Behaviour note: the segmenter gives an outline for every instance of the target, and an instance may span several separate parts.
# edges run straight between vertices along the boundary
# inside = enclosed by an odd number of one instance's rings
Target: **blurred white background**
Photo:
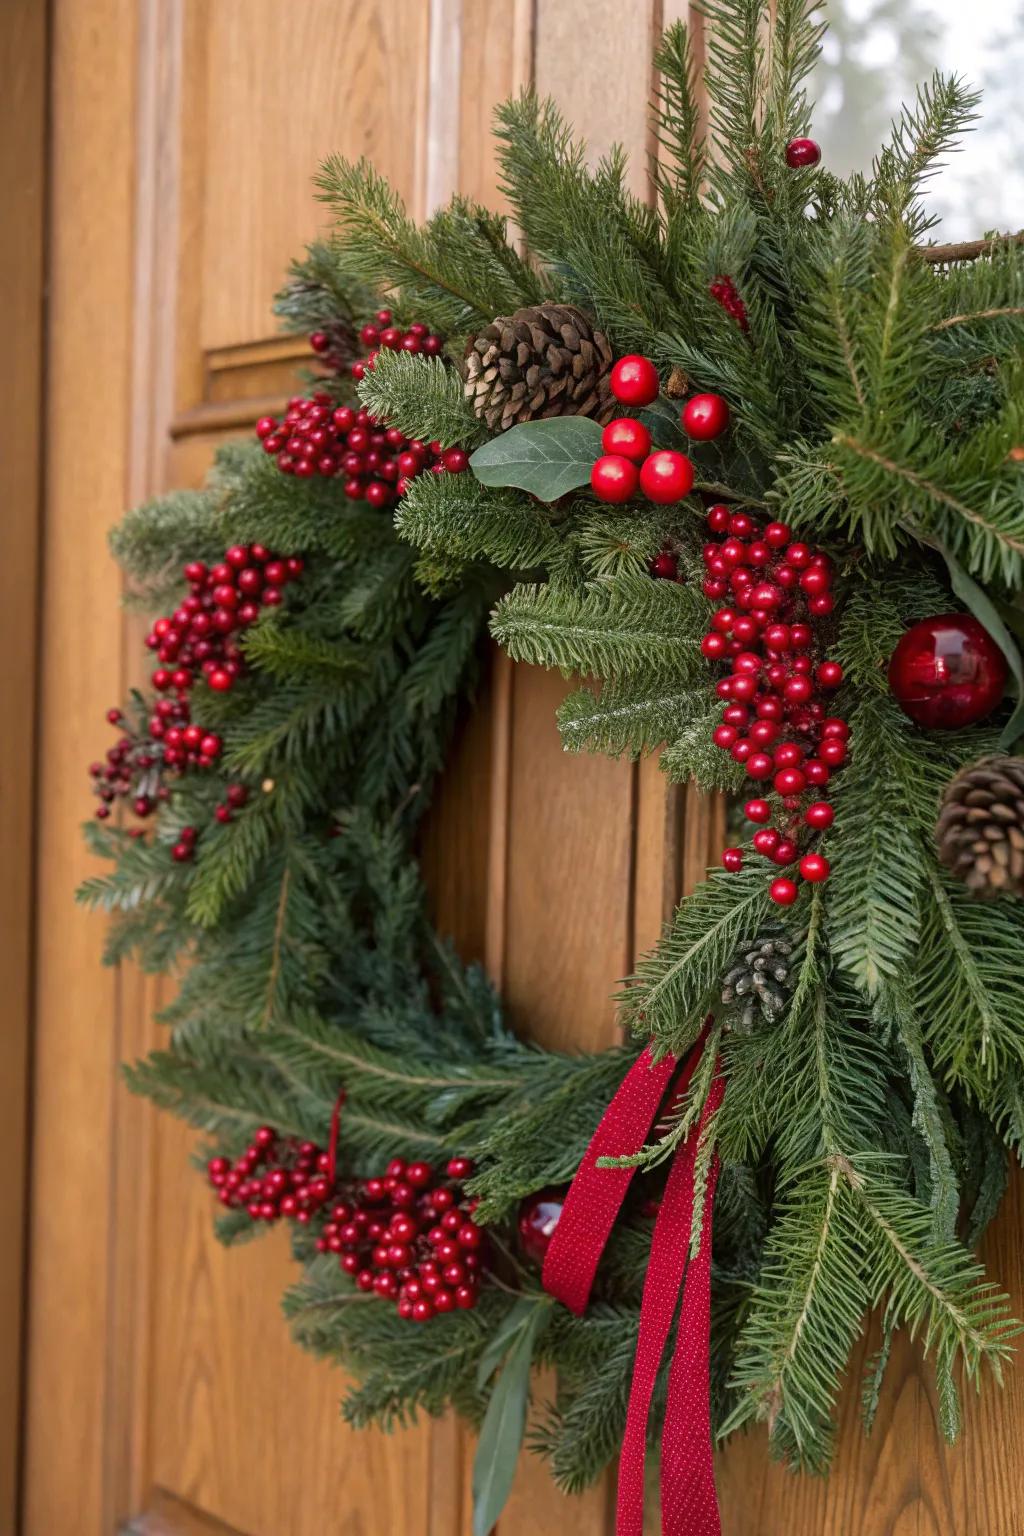
[[[994,230],[1009,231],[1024,228],[1024,109],[1020,91],[1024,72],[1024,0],[830,0],[824,10],[830,25],[822,60],[809,92],[817,104],[810,133],[822,144],[824,163],[838,174],[867,169],[901,103],[935,68],[962,75],[983,92],[980,118],[926,195],[930,210],[942,218],[932,238],[959,239]]]

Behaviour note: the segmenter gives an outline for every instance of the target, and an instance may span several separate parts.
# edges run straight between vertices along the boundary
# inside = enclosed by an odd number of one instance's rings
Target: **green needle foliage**
[[[722,1156],[713,1256],[713,1412],[720,1433],[763,1419],[774,1452],[799,1468],[824,1469],[833,1448],[836,1402],[856,1339],[877,1310],[884,1340],[862,1384],[866,1424],[877,1408],[895,1328],[911,1332],[934,1364],[943,1431],[958,1432],[957,1378],[999,1371],[1017,1327],[970,1253],[1005,1189],[1008,1151],[1024,1145],[1024,920],[1012,897],[981,906],[939,868],[933,833],[939,797],[952,774],[994,749],[1011,707],[964,732],[923,732],[900,711],[886,683],[888,658],[909,623],[963,608],[964,571],[1012,634],[1024,635],[1024,253],[1010,235],[968,251],[934,251],[924,190],[975,115],[978,99],[960,79],[935,76],[899,118],[867,177],[788,167],[784,146],[812,123],[805,88],[823,32],[808,0],[705,0],[712,154],[702,144],[694,55],[684,26],[670,28],[658,51],[656,203],[633,196],[618,148],[594,166],[553,105],[528,93],[496,109],[503,186],[528,256],[500,218],[460,197],[419,227],[373,167],[330,159],[318,180],[337,227],[295,267],[278,305],[285,324],[345,337],[380,300],[446,335],[445,359],[383,352],[359,387],[366,407],[407,434],[473,449],[489,436],[466,402],[457,366],[468,341],[497,316],[548,300],[581,306],[618,349],[649,354],[667,383],[725,393],[733,427],[719,442],[691,446],[698,493],[672,506],[602,506],[583,490],[549,502],[463,474],[419,475],[391,518],[343,498],[337,482],[289,478],[252,445],[224,450],[205,493],[171,496],[127,516],[113,542],[141,604],[177,599],[180,564],[253,539],[307,561],[283,605],[246,632],[246,680],[207,711],[225,739],[224,773],[252,790],[233,824],[203,833],[193,865],[168,860],[182,825],[208,822],[224,779],[177,786],[148,843],[108,827],[89,830],[94,850],[113,861],[81,894],[112,915],[107,954],[178,976],[166,1048],[128,1069],[132,1085],[198,1127],[207,1148],[236,1154],[259,1123],[324,1142],[338,1088],[346,1087],[342,1165],[368,1173],[396,1154],[473,1156],[480,1218],[493,1226],[498,1276],[477,1309],[414,1331],[296,1236],[303,1275],[284,1303],[298,1339],[359,1376],[345,1410],[353,1423],[394,1423],[453,1404],[479,1424],[492,1390],[484,1364],[541,1289],[514,1236],[522,1196],[567,1181],[640,1042],[682,1057],[711,1016],[728,1088],[698,1163]],[[833,876],[782,911],[769,902],[767,866],[749,851],[741,874],[715,873],[683,902],[620,996],[636,1044],[587,1058],[544,1053],[512,1035],[486,980],[431,931],[415,860],[417,831],[488,632],[514,659],[578,678],[558,717],[565,748],[632,756],[657,749],[669,778],[735,791],[743,770],[709,741],[721,708],[700,645],[713,609],[701,592],[704,507],[710,498],[788,523],[827,548],[836,568],[836,612],[822,633],[846,677],[834,707],[851,725],[851,757],[830,790],[836,823],[821,839]],[[554,1401],[536,1406],[528,1438],[570,1492],[594,1479],[620,1446],[651,1222],[642,1213],[670,1155],[699,1119],[713,1074],[710,1055],[634,1161],[642,1169],[582,1320],[555,1306],[536,1334],[535,1358],[559,1369]],[[722,977],[765,932],[789,941],[786,1003],[743,1029],[722,1001]],[[647,418],[661,446],[688,447],[665,400]],[[744,303],[744,325],[710,291],[726,276]],[[676,558],[679,582],[651,580],[649,562],[662,550]],[[232,1214],[218,1225],[225,1241],[250,1234]]]

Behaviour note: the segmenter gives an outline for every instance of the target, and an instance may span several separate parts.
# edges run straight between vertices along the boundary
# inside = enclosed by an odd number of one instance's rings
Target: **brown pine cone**
[[[608,341],[577,308],[568,305],[546,304],[519,309],[511,317],[498,317],[467,345],[464,366],[465,393],[476,415],[495,433],[529,420],[572,414],[592,417],[604,425],[618,409],[610,391],[609,374],[614,356]]]
[[[935,834],[942,863],[952,870],[975,896],[988,898],[1010,893],[1024,898],[1024,758],[995,754],[965,767],[953,778],[944,793]]]

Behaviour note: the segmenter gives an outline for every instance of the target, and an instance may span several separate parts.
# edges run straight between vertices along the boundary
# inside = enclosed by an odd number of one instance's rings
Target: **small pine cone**
[[[592,417],[604,425],[619,409],[610,391],[610,371],[614,355],[607,339],[577,308],[556,303],[522,308],[509,317],[498,317],[467,345],[464,366],[465,393],[475,413],[495,433],[530,420],[573,414]]]
[[[750,948],[738,956],[723,978],[721,998],[723,1004],[734,1008],[734,1024],[745,1032],[752,1029],[760,1016],[771,1022],[785,1007],[788,987],[790,943],[777,934],[765,934],[754,941]]]
[[[936,839],[941,860],[977,897],[992,898],[1009,893],[1024,898],[1024,757],[993,755],[965,767],[951,780],[944,793],[936,830]]]

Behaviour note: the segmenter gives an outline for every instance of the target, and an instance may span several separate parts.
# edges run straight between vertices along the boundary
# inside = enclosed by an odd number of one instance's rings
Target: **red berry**
[[[215,668],[206,676],[207,685],[215,691],[223,692],[231,689],[233,682],[231,674],[222,668]]]
[[[817,801],[808,806],[804,814],[806,824],[816,830],[825,830],[833,824],[835,814],[832,806],[824,801]]]
[[[591,473],[591,487],[597,497],[606,503],[621,504],[631,499],[636,493],[640,477],[636,465],[629,459],[619,454],[606,454],[595,461]]]
[[[843,669],[838,662],[826,660],[819,665],[816,671],[816,679],[820,686],[830,690],[838,687],[843,679]]]
[[[769,778],[772,774],[774,769],[773,758],[766,753],[758,752],[751,754],[745,765],[747,776],[756,780],[763,780]]]
[[[317,330],[311,333],[309,337],[309,342],[312,350],[318,354],[323,354],[329,349],[330,343],[330,338],[325,332]]]
[[[618,360],[611,369],[610,384],[612,395],[622,403],[635,406],[642,406],[652,403],[658,396],[660,385],[657,369],[649,359],[637,354],[630,354]]]
[[[839,767],[845,762],[848,748],[845,742],[838,738],[832,737],[823,740],[818,749],[819,758],[829,767],[834,768]]]
[[[787,525],[780,522],[771,522],[765,528],[763,534],[764,541],[773,549],[779,549],[784,547],[790,542],[791,532]]]
[[[762,828],[755,833],[751,842],[757,852],[770,857],[778,846],[780,841],[780,835],[774,828]]]
[[[676,580],[678,576],[678,565],[675,557],[670,551],[661,551],[651,562],[650,569],[652,576],[659,579]]]
[[[821,158],[820,146],[813,140],[807,137],[795,137],[788,142],[785,151],[786,163],[792,168],[800,168],[811,167],[818,164]]]
[[[744,805],[744,813],[747,820],[756,823],[763,823],[769,821],[771,814],[771,808],[769,802],[763,799],[751,799]]]
[[[679,501],[689,493],[693,485],[694,477],[693,465],[686,455],[672,450],[658,450],[645,460],[640,470],[640,488],[649,500],[658,504],[669,504]]]
[[[806,787],[806,779],[802,770],[795,767],[781,768],[774,776],[774,785],[778,793],[783,795],[800,794]]]
[[[686,403],[681,414],[683,428],[691,438],[700,441],[708,441],[717,438],[728,428],[730,420],[729,406],[722,396],[712,393],[703,393],[693,397]]]
[[[639,462],[646,458],[651,450],[651,434],[642,422],[630,417],[621,417],[610,422],[604,429],[602,436],[602,447],[606,455],[617,455]]]
[[[772,881],[769,890],[769,894],[772,901],[779,905],[784,906],[792,905],[798,897],[798,886],[793,880],[787,877],[778,877]]]
[[[474,1165],[470,1159],[461,1157],[454,1157],[446,1164],[446,1173],[449,1178],[461,1181],[468,1179],[474,1171]]]
[[[800,860],[799,869],[802,876],[805,880],[814,883],[824,881],[830,873],[830,865],[828,860],[822,855],[816,852],[809,852]]]
[[[709,528],[715,532],[723,532],[729,527],[730,517],[728,506],[722,504],[718,504],[711,507],[708,511],[706,520]]]
[[[726,871],[733,872],[737,872],[742,868],[743,858],[741,848],[732,847],[724,850],[722,857],[722,864]]]

